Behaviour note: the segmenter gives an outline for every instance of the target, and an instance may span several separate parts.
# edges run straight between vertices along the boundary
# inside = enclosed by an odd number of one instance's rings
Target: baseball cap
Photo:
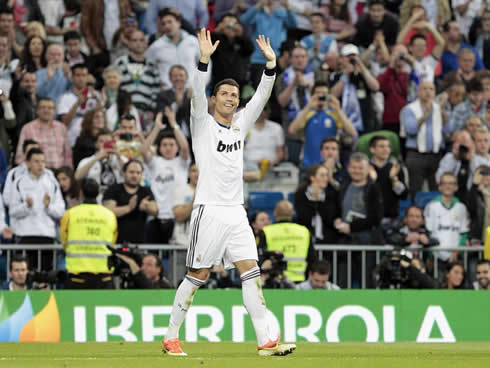
[[[359,50],[357,46],[353,44],[347,44],[343,46],[341,50],[341,55],[344,56],[355,55],[359,55]]]

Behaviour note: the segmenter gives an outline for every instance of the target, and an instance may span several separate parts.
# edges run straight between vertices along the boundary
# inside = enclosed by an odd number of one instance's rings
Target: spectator
[[[157,216],[158,212],[158,206],[154,199],[152,191],[148,188],[140,185],[143,177],[143,164],[136,160],[132,160],[123,165],[124,184],[113,184],[105,191],[103,199],[103,204],[114,212],[118,220],[118,227],[119,231],[117,243],[143,243],[145,239],[145,232],[140,230],[144,228],[148,215]]]
[[[131,272],[127,285],[123,285],[123,288],[128,289],[169,289],[173,288],[169,280],[166,279],[164,275],[164,267],[161,259],[153,254],[148,254],[144,255],[141,262],[141,266],[132,258],[123,254],[116,254],[116,256],[123,260],[127,265],[128,263]]]
[[[83,116],[89,111],[94,109],[100,106],[99,98],[94,89],[87,85],[88,79],[88,67],[84,64],[77,64],[71,67],[72,75],[72,89],[61,95],[57,102],[57,113],[61,121],[67,126],[68,132],[68,139],[71,146],[74,146],[81,132]]]
[[[8,37],[9,42],[7,47],[12,50],[14,55],[20,55],[22,52],[22,46],[17,43],[16,36],[16,29],[14,21],[14,15],[13,11],[10,7],[2,6],[0,9],[0,36],[4,36]]]
[[[155,111],[159,112],[164,111],[165,107],[169,107],[176,111],[176,117],[177,123],[180,127],[182,132],[190,142],[190,98],[192,93],[190,88],[186,87],[188,80],[188,74],[186,70],[182,65],[177,64],[170,67],[169,75],[172,86],[168,89],[162,91],[157,95],[156,100],[157,107]],[[164,116],[164,121],[167,125],[167,129],[170,127]]]
[[[443,32],[446,42],[446,48],[441,58],[442,64],[442,73],[443,75],[453,70],[458,69],[457,57],[462,48],[469,48],[475,55],[475,64],[474,69],[479,70],[484,68],[481,58],[478,54],[477,50],[463,41],[463,37],[459,23],[453,20],[448,20],[442,27]]]
[[[258,38],[258,34],[270,39],[271,45],[276,55],[280,55],[279,50],[282,43],[287,37],[287,30],[291,28],[296,28],[297,24],[295,14],[288,8],[286,0],[279,2],[271,0],[259,0],[255,5],[250,7],[240,18],[243,24],[251,26],[252,30],[252,39]],[[253,86],[255,89],[259,83],[266,61],[257,45],[252,53],[250,68],[251,74],[250,78]]]
[[[329,52],[325,55],[324,60],[317,70],[315,70],[315,81],[326,81],[330,87],[331,86],[335,85],[340,79],[342,75],[340,56],[338,52]]]
[[[10,143],[9,135],[6,129],[12,129],[16,127],[16,118],[15,113],[13,109],[12,104],[8,97],[8,91],[0,90],[0,100],[1,104],[0,111],[1,116],[0,121],[0,149],[2,149],[8,162],[10,162],[11,153],[12,151]],[[0,36],[0,44],[2,39]]]
[[[399,162],[393,161],[389,161],[392,151],[390,140],[383,136],[374,136],[369,143],[369,149],[372,156],[371,163],[375,170],[376,174],[376,182],[381,190],[384,206],[384,223],[392,223],[398,218],[399,212],[399,201],[407,198],[408,194],[408,186],[406,182],[404,173]]]
[[[431,55],[433,49],[436,45],[436,40],[433,33],[429,29],[436,29],[428,20],[426,16],[426,12],[422,4],[418,3],[412,7],[409,20],[402,28],[399,33],[397,39],[397,43],[408,46],[413,36],[418,35],[422,36],[426,42],[423,56]],[[444,42],[444,40],[440,34],[436,31],[439,36]],[[441,52],[443,51],[443,45]]]
[[[155,122],[154,128],[145,141],[142,151],[145,162],[148,165],[151,177],[151,184],[158,206],[158,217],[148,224],[147,237],[147,241],[154,244],[165,244],[169,242],[173,234],[175,222],[173,210],[173,196],[176,189],[185,185],[187,177],[187,173],[190,163],[190,157],[188,144],[186,138],[179,129],[176,120],[174,111],[167,107],[165,113],[171,128],[175,134],[158,135],[164,127],[162,123],[162,113],[157,114]],[[155,155],[149,150],[156,138],[157,155]]]
[[[441,107],[443,112],[448,120],[455,108],[462,104],[466,96],[466,87],[464,83],[460,81],[457,81],[448,87],[448,89],[440,94],[437,99]]]
[[[163,27],[165,33],[146,50],[145,55],[146,59],[158,67],[161,81],[165,88],[170,88],[171,84],[169,77],[169,71],[172,66],[176,64],[183,65],[189,74],[189,79],[192,80],[194,71],[196,70],[196,65],[200,57],[199,45],[196,37],[181,29],[181,15],[169,9],[165,14],[161,16],[161,20]]]
[[[323,60],[327,52],[338,52],[337,42],[336,39],[326,32],[326,24],[324,14],[316,12],[310,15],[310,20],[312,28],[312,34],[304,37],[301,39],[301,43],[306,49],[308,53],[309,62],[314,69],[318,69]]]
[[[252,215],[251,222],[251,226],[253,230],[254,234],[254,236],[257,236],[264,226],[269,225],[272,223],[268,213],[265,211],[257,211]]]
[[[124,19],[120,26],[114,34],[109,50],[111,61],[114,62],[118,58],[124,55],[127,55],[129,51],[129,37],[133,32],[138,30],[138,25],[137,20],[133,13],[130,13],[126,19]]]
[[[38,101],[38,98],[36,94],[37,84],[37,77],[35,73],[27,71],[22,73],[19,81],[14,81],[12,88],[10,92],[10,96],[16,117],[16,127],[14,132],[12,133],[13,143],[17,143],[22,128],[28,123],[36,119],[36,109]]]
[[[490,167],[487,165],[479,168],[479,181],[474,180],[471,188],[466,199],[467,207],[469,212],[470,222],[470,227],[469,234],[470,244],[475,246],[482,245],[486,235],[486,231],[490,223]]]
[[[296,212],[296,222],[307,227],[312,234],[316,243],[327,244],[334,244],[338,242],[338,235],[334,225],[334,221],[340,214],[340,209],[338,206],[338,191],[331,185],[329,185],[329,172],[327,168],[321,165],[313,165],[308,168],[306,182],[300,185],[294,195],[294,200]]]
[[[5,218],[6,220],[4,203],[2,198],[2,194],[0,192],[0,243],[7,241],[13,238],[13,234],[12,230],[7,224],[5,220]]]
[[[306,106],[299,113],[290,125],[288,131],[292,137],[299,132],[299,135],[304,137],[303,156],[303,169],[309,168],[312,164],[317,164],[322,162],[320,151],[323,140],[329,137],[350,136],[354,141],[358,134],[352,123],[344,113],[339,102],[335,96],[329,94],[329,90],[326,82],[316,82],[311,91],[312,96]]]
[[[143,161],[142,152],[142,147],[144,143],[144,137],[140,131],[139,132],[136,125],[137,123],[135,117],[129,114],[121,115],[121,122],[118,130],[113,133],[113,135],[115,142],[115,146],[118,154],[130,160],[136,159],[142,161]],[[123,91],[120,91],[119,96],[123,96]]]
[[[0,289],[5,290],[9,290],[13,291],[20,290],[28,290],[32,288],[32,283],[29,281],[28,276],[29,271],[27,258],[18,255],[11,258],[9,266],[9,270],[8,274],[9,278],[1,287]]]
[[[45,154],[46,164],[47,168],[55,169],[64,166],[72,167],[72,153],[67,136],[67,129],[61,122],[53,120],[55,115],[55,106],[54,101],[49,98],[40,98],[38,104],[37,111],[38,119],[27,124],[22,128],[17,148],[16,158],[15,160],[18,165],[22,159],[22,149],[24,140],[29,139],[35,139]]]
[[[490,31],[490,10],[486,9],[483,13],[481,17],[481,30],[478,35],[474,43],[472,43],[480,56],[482,57],[485,69],[490,69],[490,40],[487,35]]]
[[[24,45],[22,57],[22,64],[25,69],[31,71],[37,71],[43,69],[47,66],[46,59],[45,55],[47,47],[47,42],[39,36],[34,36],[27,39]]]
[[[490,262],[487,260],[480,260],[477,265],[476,273],[476,277],[477,281],[473,282],[473,285],[472,285],[475,290],[489,290],[490,272]]]
[[[339,141],[335,137],[331,137],[323,140],[321,144],[321,149],[320,153],[322,158],[322,162],[321,164],[327,168],[329,176],[329,183],[337,190],[339,190],[342,183],[344,183],[349,176],[340,159],[340,150],[341,146]]]
[[[160,9],[175,7],[178,12],[182,14],[182,17],[188,21],[192,25],[194,29],[199,29],[207,26],[209,19],[209,15],[207,9],[202,1],[198,0],[182,0],[178,2],[171,0],[150,0],[146,13],[146,17],[145,21],[148,33],[151,34],[156,33],[156,19]]]
[[[471,116],[466,120],[465,125],[463,130],[468,132],[474,141],[474,134],[477,130],[484,129],[485,129],[481,119],[479,116],[475,115]]]
[[[445,269],[444,278],[441,285],[441,289],[465,289],[465,273],[464,268],[462,264],[458,262],[450,262],[446,264]]]
[[[113,65],[111,65],[104,69],[103,75],[104,85],[101,90],[102,99],[104,104],[105,108],[108,109],[113,105],[117,103],[118,92],[121,82],[121,74],[118,68]]]
[[[254,50],[254,45],[249,36],[244,33],[244,29],[237,16],[233,14],[225,14],[219,22],[213,35],[213,40],[217,40],[221,43],[212,56],[213,65],[212,72],[212,80],[211,89],[213,89],[215,84],[224,79],[229,78],[233,78],[239,85],[242,90],[248,83],[247,72],[251,55]]]
[[[466,246],[467,234],[469,230],[469,216],[466,207],[455,195],[458,189],[457,176],[453,173],[445,173],[440,178],[439,188],[441,195],[432,200],[425,208],[424,213],[427,229],[431,232],[432,236],[438,240],[440,244],[438,248],[443,249],[449,247]],[[457,251],[452,252],[446,251],[438,251],[435,255],[440,259],[439,268],[450,262],[457,260],[458,255]]]
[[[87,178],[95,180],[100,188],[100,194],[103,194],[108,187],[117,184],[123,183],[124,179],[122,175],[122,167],[125,161],[124,158],[117,154],[115,143],[110,132],[105,129],[101,129],[95,137],[95,142],[96,152],[92,155],[81,160],[77,167],[75,174],[75,179],[80,180]]]
[[[328,5],[322,6],[321,10],[324,14],[326,26],[326,32],[330,34],[334,35],[337,41],[342,40],[348,37],[352,33],[353,27],[352,23],[352,18],[350,14],[348,6],[349,0],[331,0]]]
[[[402,135],[402,131],[400,125],[400,111],[407,105],[410,79],[409,73],[405,69],[408,63],[405,57],[407,50],[405,46],[401,45],[396,45],[393,49],[389,65],[385,72],[377,77],[380,89],[384,96],[384,103],[383,122],[382,129],[388,130],[392,131],[398,135]]]
[[[10,214],[12,222],[12,229],[16,236],[17,243],[24,244],[53,244],[56,236],[56,221],[62,217],[65,210],[65,206],[60,188],[58,183],[54,177],[46,172],[45,165],[45,157],[44,152],[37,148],[33,148],[28,151],[26,159],[26,163],[28,170],[28,174],[17,177],[13,185],[15,189],[12,194],[12,198],[9,204]]]
[[[475,151],[476,155],[480,156],[489,162],[490,162],[490,135],[487,129],[482,128],[477,130],[471,135],[474,141],[475,147]]]
[[[69,65],[64,62],[64,47],[59,44],[51,44],[47,46],[46,53],[46,58],[47,64],[46,68],[36,71],[37,81],[37,94],[41,97],[48,97],[55,101],[70,88],[70,72]]]
[[[403,27],[407,22],[409,18],[413,8],[421,4],[424,8],[428,19],[432,26],[439,28],[445,23],[451,19],[452,14],[449,2],[448,0],[438,0],[434,1],[428,0],[405,0],[401,3],[400,10],[400,25]]]
[[[121,89],[117,91],[117,96],[116,103],[111,105],[106,111],[107,126],[111,131],[115,131],[119,130],[122,123],[122,117],[127,115],[127,117],[131,116],[134,121],[134,127],[136,131],[142,131],[141,122],[138,111],[132,103],[131,95],[127,92]]]
[[[426,81],[419,84],[418,94],[418,98],[413,102],[404,107],[400,113],[400,118],[406,137],[406,141],[405,145],[407,150],[406,159],[406,163],[410,180],[410,194],[413,199],[415,193],[421,190],[424,180],[428,179],[429,190],[436,190],[437,186],[435,178],[435,174],[445,145],[444,140],[444,133],[449,134],[451,131],[451,124],[444,123],[443,115],[439,104],[434,102],[435,88],[433,83]]]
[[[330,276],[331,269],[329,261],[321,260],[316,262],[311,265],[308,275],[308,279],[297,286],[297,289],[304,290],[322,289],[331,290],[340,290],[340,287],[337,285],[328,281]]]
[[[454,131],[463,129],[467,119],[472,115],[477,115],[484,118],[486,111],[487,101],[485,101],[485,96],[483,86],[481,81],[475,78],[473,78],[467,85],[467,90],[468,98],[461,104],[455,108],[451,114],[449,124]]]
[[[455,20],[461,27],[461,31],[464,37],[468,38],[470,28],[473,23],[474,19],[480,15],[483,9],[487,7],[486,1],[478,0],[473,0],[469,1],[465,0],[452,0],[452,6]]]
[[[156,97],[160,89],[160,78],[157,66],[145,58],[145,51],[149,49],[143,32],[136,30],[129,35],[128,44],[129,51],[128,55],[124,55],[115,60],[114,64],[118,67],[121,73],[121,83],[120,88],[130,93],[134,105],[138,110],[140,115],[144,117],[144,128],[153,121],[153,112],[156,106]]]
[[[16,68],[20,61],[12,55],[8,47],[8,38],[5,36],[0,36],[0,87],[8,97],[12,84],[12,75]]]
[[[79,32],[74,30],[68,30],[63,36],[63,40],[65,48],[65,62],[69,64],[70,68],[77,64],[83,64],[89,67],[90,63],[90,59],[86,54],[81,51],[82,45],[82,38]]]
[[[280,200],[275,207],[274,214],[276,223],[264,226],[257,237],[259,252],[259,258],[264,259],[270,259],[266,252],[278,252],[284,254],[284,259],[287,263],[287,267],[284,274],[287,279],[296,282],[300,282],[304,281],[307,274],[307,266],[316,260],[316,256],[313,245],[310,232],[307,227],[292,222],[294,211],[293,205],[288,200]],[[272,259],[272,269],[274,264]]]
[[[65,166],[60,168],[55,171],[55,175],[60,187],[65,204],[65,207],[67,210],[71,208],[80,204],[80,187],[79,183],[75,180],[73,169]]]
[[[397,36],[399,31],[399,23],[395,16],[387,12],[386,12],[384,0],[368,0],[368,11],[360,17],[355,25],[355,29],[353,32],[354,40],[354,44],[367,49],[373,41],[375,37],[376,32],[381,32],[384,36],[387,45],[391,46],[395,45]]]
[[[458,68],[445,74],[443,78],[440,83],[440,88],[442,91],[446,90],[449,86],[453,85],[456,81],[460,81],[464,83],[466,87],[475,76],[474,66],[475,64],[475,55],[472,50],[466,48],[462,48],[459,52],[458,57]]]
[[[358,132],[368,132],[376,128],[373,104],[371,96],[375,92],[379,90],[380,86],[377,80],[370,72],[359,57],[359,51],[358,47],[352,44],[343,45],[341,52],[341,61],[342,75],[339,81],[332,87],[332,94],[341,100],[342,108],[348,118],[352,123]]]
[[[314,84],[314,74],[312,68],[308,65],[307,50],[302,46],[296,45],[291,54],[291,64],[278,78],[275,90],[279,104],[282,108],[282,123],[284,128],[287,128],[291,122],[295,119],[301,109],[307,105],[310,99],[310,89]],[[287,137],[286,142],[288,153],[288,161],[298,164],[302,142],[295,138]]]
[[[267,160],[269,167],[274,166],[280,163],[284,160],[285,150],[284,132],[282,128],[279,124],[268,119],[270,112],[270,104],[267,104],[264,108],[261,114],[248,134],[245,147],[244,156],[250,161],[255,164],[260,164],[263,160]]]
[[[81,125],[81,131],[76,141],[73,151],[73,157],[74,167],[76,168],[81,160],[92,155],[96,152],[96,137],[101,130],[106,129],[107,124],[103,107],[99,107],[88,111],[84,114]]]

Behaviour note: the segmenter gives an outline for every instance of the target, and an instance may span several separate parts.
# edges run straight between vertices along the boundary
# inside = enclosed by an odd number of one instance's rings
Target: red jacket
[[[384,104],[383,123],[388,124],[399,124],[400,119],[399,116],[401,110],[407,103],[409,73],[405,72],[397,72],[389,66],[386,71],[377,77],[380,86],[380,90],[383,94],[385,99]]]

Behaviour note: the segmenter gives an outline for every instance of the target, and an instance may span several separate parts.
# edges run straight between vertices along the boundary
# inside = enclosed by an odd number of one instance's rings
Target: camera
[[[284,260],[284,254],[278,251],[264,251],[262,255],[262,262],[266,260],[270,260],[272,264],[271,268],[266,270],[262,270],[263,273],[268,274],[270,278],[274,278],[280,275],[282,275],[287,268],[287,261]]]
[[[404,261],[410,263],[413,257],[410,251],[398,247],[389,252],[388,252],[379,265],[377,279],[378,277],[378,286],[383,289],[387,288],[392,289],[400,289],[409,281],[409,275],[407,271],[407,267],[403,267],[400,262]]]
[[[227,28],[233,28],[235,25],[235,23],[233,22],[228,22],[226,25]]]
[[[133,140],[133,135],[129,133],[123,133],[125,134],[121,134],[120,137],[121,140],[128,141],[128,142]]]
[[[111,251],[112,255],[108,257],[108,265],[109,269],[114,268],[113,275],[116,276],[120,276],[124,279],[128,277],[130,272],[129,265],[115,254],[120,254],[128,257],[132,259],[140,266],[142,262],[143,254],[137,245],[129,244],[125,244],[120,248],[116,249],[109,246],[106,247]]]
[[[28,275],[29,280],[33,282],[33,289],[40,289],[39,284],[45,283],[46,284],[50,284],[63,283],[67,279],[68,273],[63,270],[54,270],[52,271],[30,271]]]
[[[318,100],[321,101],[327,101],[327,96],[319,96]]]
[[[356,62],[354,58],[349,58],[350,65],[351,63],[354,67],[356,64]]]

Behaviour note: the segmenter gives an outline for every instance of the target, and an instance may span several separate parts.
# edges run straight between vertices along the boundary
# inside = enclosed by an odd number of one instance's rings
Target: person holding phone
[[[322,157],[320,153],[322,141],[326,138],[331,137],[338,137],[341,135],[347,135],[353,137],[357,137],[357,132],[352,123],[344,113],[337,98],[329,93],[329,89],[326,81],[320,81],[315,83],[312,89],[312,96],[307,105],[303,108],[292,122],[288,129],[289,134],[293,136],[297,135],[304,139],[302,169],[305,170],[314,164],[318,164],[322,162]]]

